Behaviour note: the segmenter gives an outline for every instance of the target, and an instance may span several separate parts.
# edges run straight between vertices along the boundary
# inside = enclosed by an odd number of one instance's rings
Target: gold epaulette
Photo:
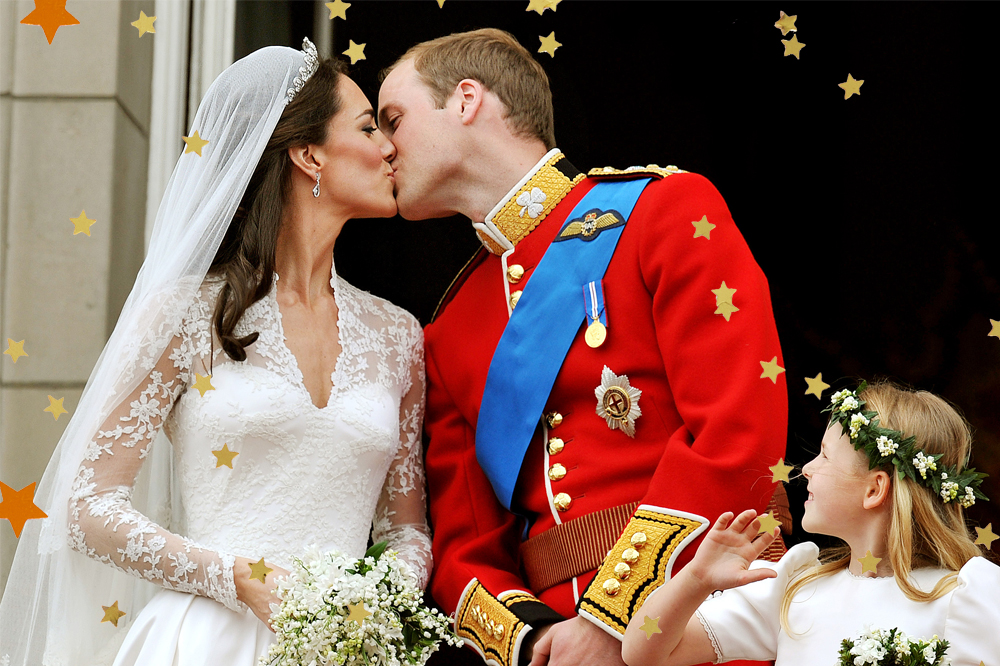
[[[601,180],[609,180],[629,178],[634,178],[644,176],[651,176],[662,179],[674,174],[686,172],[673,165],[669,165],[665,167],[661,167],[655,164],[651,164],[644,167],[640,166],[632,166],[625,169],[618,169],[608,166],[601,168],[595,168],[590,170],[587,176]]]
[[[455,626],[457,635],[477,651],[490,666],[517,666],[522,639],[531,627],[515,615],[510,606],[516,603],[531,600],[537,601],[533,595],[522,591],[509,591],[501,594],[499,599],[495,597],[476,579],[472,579],[463,594],[456,611]]]
[[[614,546],[605,558],[596,576],[580,599],[577,612],[621,640],[632,616],[652,592],[670,578],[674,562],[685,546],[707,528],[709,522],[701,516],[644,505],[639,507]]]

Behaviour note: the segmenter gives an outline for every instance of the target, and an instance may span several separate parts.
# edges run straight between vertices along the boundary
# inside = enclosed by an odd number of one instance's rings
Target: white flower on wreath
[[[849,424],[851,440],[852,439],[856,438],[858,432],[863,425],[868,426],[871,421],[859,412],[852,415]]]
[[[523,218],[526,212],[532,219],[536,218],[542,213],[543,209],[542,203],[547,199],[547,195],[538,187],[534,187],[530,192],[522,192],[516,199],[516,203],[522,207],[519,216]]]
[[[968,508],[975,504],[976,499],[975,497],[973,488],[970,486],[966,486],[964,496],[959,500],[963,508]]]
[[[834,404],[838,403],[841,400],[852,393],[850,390],[845,389],[834,393],[831,397],[831,403]]]
[[[858,408],[860,403],[853,395],[850,395],[844,399],[843,402],[839,408],[839,412],[845,412],[853,410]]]
[[[913,460],[913,464],[919,471],[923,479],[927,479],[927,470],[929,469],[933,471],[937,470],[936,464],[933,458],[924,454],[923,452],[918,452]]]
[[[957,497],[959,487],[957,483],[950,481],[946,481],[942,484],[940,494],[945,503],[947,503],[953,500]],[[942,477],[946,476],[944,473]]]
[[[882,435],[877,438],[876,443],[879,451],[882,456],[888,456],[893,454],[898,448],[898,444],[889,437]]]

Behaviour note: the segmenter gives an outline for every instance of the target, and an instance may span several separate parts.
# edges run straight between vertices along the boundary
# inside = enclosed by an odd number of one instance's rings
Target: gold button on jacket
[[[518,264],[515,264],[508,267],[507,272],[507,279],[512,284],[517,284],[522,278],[525,272],[522,266]]]
[[[564,448],[565,444],[562,438],[554,437],[549,440],[548,445],[548,451],[550,455],[555,455],[561,452]]]
[[[511,308],[515,308],[518,302],[522,292],[519,290],[514,292],[510,296],[510,304]]]
[[[563,465],[559,463],[555,463],[549,468],[548,473],[549,480],[556,481],[560,480],[566,476],[567,470]]]
[[[559,493],[553,498],[553,503],[557,510],[561,512],[567,511],[570,507],[572,503],[571,497],[566,493]]]

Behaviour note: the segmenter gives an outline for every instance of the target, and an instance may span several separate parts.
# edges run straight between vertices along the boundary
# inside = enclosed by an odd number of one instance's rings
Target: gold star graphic
[[[794,55],[798,59],[802,48],[807,44],[801,43],[797,40],[797,35],[793,35],[792,40],[781,40],[781,41],[785,48],[783,56]]]
[[[819,399],[821,399],[823,391],[830,387],[830,385],[822,381],[822,373],[820,373],[814,378],[804,378],[808,387],[804,395],[814,394]]]
[[[9,338],[7,339],[8,347],[4,354],[11,356],[12,360],[15,364],[20,357],[29,355],[23,349],[25,340],[23,340],[16,342]]]
[[[130,24],[138,29],[140,38],[146,33],[156,33],[152,23],[156,20],[156,16],[149,17],[142,11],[140,11],[140,18]]]
[[[557,9],[557,6],[561,0],[529,0],[529,4],[525,11],[536,11],[539,15],[543,14],[546,9],[551,9],[554,13]]]
[[[191,137],[182,137],[185,143],[187,144],[183,154],[187,154],[193,152],[202,157],[202,150],[210,141],[202,139],[199,135],[198,130],[196,130]]]
[[[82,233],[91,236],[90,227],[97,222],[95,219],[88,219],[86,216],[85,210],[81,210],[81,213],[78,218],[70,218],[70,220],[74,225],[74,229],[73,236]]]
[[[55,399],[52,395],[47,395],[50,403],[49,407],[46,408],[42,411],[52,413],[54,420],[58,421],[59,416],[64,413],[69,413],[64,408],[63,404],[64,398]]]
[[[197,389],[202,397],[204,397],[205,393],[210,390],[215,390],[215,387],[211,383],[211,379],[212,375],[203,376],[196,372],[196,380],[192,385],[193,388]]]
[[[249,565],[251,570],[251,574],[248,579],[256,579],[265,584],[266,575],[274,570],[266,566],[264,562],[264,558],[261,558],[260,561]]]
[[[27,520],[48,517],[45,513],[33,503],[34,490],[36,484],[32,483],[18,491],[0,482],[0,520],[9,519],[16,537],[19,538],[22,530]]]
[[[80,22],[65,9],[66,0],[35,0],[35,9],[21,20],[20,24],[35,25],[42,27],[49,44],[51,44],[58,28],[67,25],[76,25]]]
[[[776,355],[768,362],[760,361],[763,371],[759,378],[769,378],[772,382],[776,384],[777,376],[786,370],[778,365]]]
[[[719,303],[714,313],[723,316],[727,322],[730,321],[732,313],[739,311],[739,308],[729,302]]]
[[[644,623],[641,629],[647,634],[647,640],[649,640],[654,633],[663,633],[658,626],[659,617],[655,618],[651,618],[647,615],[644,619]]]
[[[343,52],[343,55],[347,55],[351,60],[351,64],[354,65],[357,61],[366,59],[364,52],[365,43],[359,44],[354,43],[353,40],[349,40],[349,48]]]
[[[724,303],[732,303],[733,296],[737,290],[732,288],[728,288],[724,280],[719,288],[710,290],[716,297],[716,304],[720,305]]]
[[[217,463],[216,468],[220,467],[224,465],[230,467],[228,468],[233,469],[232,461],[240,452],[229,451],[227,442],[222,449],[211,452],[217,457]]]
[[[781,457],[776,465],[769,467],[769,469],[772,473],[772,483],[776,483],[780,481],[785,482],[789,482],[789,472],[793,470],[794,466],[787,465]]]
[[[992,326],[992,328],[988,336],[1000,338],[1000,321],[996,321],[991,319],[990,321]]]
[[[781,30],[782,37],[784,36],[789,32],[797,32],[797,28],[795,26],[795,22],[797,18],[797,15],[790,16],[786,15],[783,11],[779,11],[780,19],[773,25]]]
[[[707,220],[707,216],[703,216],[700,221],[693,221],[692,224],[695,228],[695,232],[693,238],[703,237],[710,240],[710,232],[717,226],[711,223]]]
[[[865,80],[855,80],[849,73],[847,81],[837,85],[845,91],[844,99],[846,100],[855,94],[860,95],[860,88],[864,81]]]
[[[767,533],[773,533],[774,529],[780,526],[782,524],[773,515],[773,511],[769,511],[768,514],[758,517],[760,524],[758,534]]]
[[[989,523],[985,529],[976,526],[977,538],[974,543],[977,545],[984,545],[987,550],[991,549],[992,542],[999,538],[992,530],[992,523]]]
[[[331,20],[337,17],[346,20],[346,11],[351,5],[351,3],[347,3],[342,0],[336,0],[333,2],[328,2],[324,4],[330,11],[329,19]]]
[[[552,31],[549,36],[545,37],[539,36],[541,44],[540,48],[538,50],[539,53],[546,53],[554,58],[555,52],[562,44],[556,41],[554,37],[554,31]]]
[[[349,614],[347,617],[347,621],[357,621],[360,625],[369,616],[373,614],[366,610],[362,602],[358,604],[348,604]]]
[[[876,572],[878,562],[880,562],[882,558],[878,558],[873,556],[870,550],[868,550],[865,557],[857,559],[862,565],[862,574],[869,572]]]
[[[104,618],[100,622],[110,622],[117,628],[119,619],[126,614],[126,613],[118,609],[118,602],[117,600],[110,606],[102,606],[102,608],[105,612]]]
[[[437,0],[438,4],[439,4],[439,8],[443,8],[443,7],[445,0]]]

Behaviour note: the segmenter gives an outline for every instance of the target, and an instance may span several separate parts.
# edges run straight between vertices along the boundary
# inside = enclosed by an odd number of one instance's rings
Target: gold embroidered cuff
[[[501,594],[502,601],[488,592],[476,579],[472,579],[461,597],[455,616],[456,634],[477,651],[487,664],[494,666],[517,666],[521,642],[531,627],[515,615],[510,608],[513,604],[530,600],[538,601],[531,594],[521,591],[509,591]]]
[[[671,576],[673,564],[682,549],[708,527],[708,520],[698,515],[646,505],[642,505],[636,511],[633,517],[605,559],[595,578],[581,597],[577,609],[580,614],[620,640],[632,616],[641,606],[647,597]]]

